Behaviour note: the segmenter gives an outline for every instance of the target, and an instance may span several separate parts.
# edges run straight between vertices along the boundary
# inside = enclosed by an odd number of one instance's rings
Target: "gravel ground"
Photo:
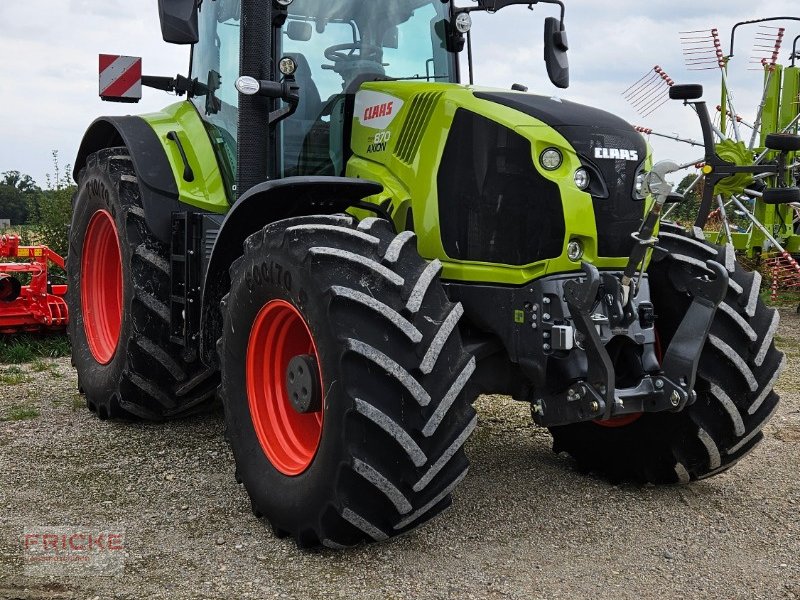
[[[0,384],[0,418],[29,417],[0,423],[0,598],[311,598],[326,597],[363,598],[800,598],[800,391],[800,316],[785,310],[779,340],[791,361],[778,386],[784,399],[758,450],[731,471],[710,480],[685,487],[614,486],[576,473],[569,460],[551,453],[549,434],[531,426],[526,407],[499,397],[484,398],[478,404],[480,424],[466,448],[473,464],[469,476],[457,491],[453,508],[424,528],[392,542],[340,552],[303,553],[290,540],[278,540],[252,516],[244,490],[234,483],[232,457],[224,441],[219,413],[165,425],[102,423],[84,409],[68,359],[23,368],[24,374],[8,374],[8,366],[0,366],[0,380],[24,381]],[[21,540],[24,527],[62,525],[125,529],[126,567],[122,576],[43,578],[24,576]],[[39,415],[23,412],[23,408],[35,408]]]

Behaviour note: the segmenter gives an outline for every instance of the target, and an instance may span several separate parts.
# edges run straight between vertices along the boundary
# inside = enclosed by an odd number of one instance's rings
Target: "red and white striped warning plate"
[[[99,58],[99,82],[100,96],[103,100],[121,102],[138,102],[142,97],[142,58],[135,57],[101,54]]]

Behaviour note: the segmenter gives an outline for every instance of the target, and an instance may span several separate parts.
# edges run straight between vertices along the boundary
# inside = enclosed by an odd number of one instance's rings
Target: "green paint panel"
[[[779,126],[781,107],[781,86],[784,70],[783,66],[777,64],[774,71],[765,71],[764,80],[766,90],[765,101],[762,116],[760,141],[763,148],[767,134],[781,130]],[[762,202],[756,202],[754,216],[769,230],[781,237],[776,227],[780,227],[779,213],[775,206],[766,204]],[[753,228],[747,247],[747,252],[751,257],[768,243],[763,233],[757,228]],[[775,185],[774,181],[769,184]]]
[[[778,120],[780,131],[787,129],[791,133],[796,133],[798,129],[797,122],[793,127],[788,128],[800,113],[800,67],[784,67],[783,72],[783,83],[781,93],[779,118]],[[776,207],[776,211],[779,215],[777,228],[781,237],[794,235],[794,208],[785,205]],[[787,184],[791,185],[791,181],[787,178]]]
[[[789,126],[800,112],[800,67],[786,67],[784,71],[783,89],[781,95],[781,108],[780,112],[779,123],[781,130]],[[796,132],[798,128],[796,124],[791,131]]]
[[[570,239],[581,239],[585,248],[584,259],[601,268],[623,269],[628,259],[598,257],[597,232],[592,197],[575,186],[574,173],[581,165],[574,148],[555,130],[539,120],[511,108],[475,97],[474,88],[451,84],[419,82],[374,82],[365,85],[360,89],[386,95],[402,106],[385,130],[364,126],[358,118],[353,123],[352,146],[353,155],[347,165],[347,176],[376,180],[384,185],[385,192],[368,200],[378,204],[388,201],[398,230],[406,229],[408,210],[412,209],[414,229],[418,237],[418,250],[428,260],[439,259],[444,265],[443,277],[448,280],[521,285],[550,274],[579,271],[581,265],[568,259],[566,250]],[[484,116],[515,131],[531,141],[533,163],[539,169],[537,158],[544,148],[555,147],[561,150],[565,160],[556,171],[539,170],[540,174],[560,186],[565,215],[566,234],[561,256],[528,265],[516,266],[455,260],[447,256],[441,241],[440,220],[448,217],[439,213],[437,177],[442,155],[455,114],[460,107]],[[369,216],[361,211],[353,211],[358,217]]]
[[[779,130],[780,109],[781,87],[783,68],[781,65],[776,65],[774,72],[770,73],[768,70],[765,74],[765,85],[767,89],[766,102],[762,113],[761,144],[763,147],[767,134],[775,132]]]
[[[164,150],[172,168],[179,192],[179,200],[201,210],[221,214],[227,212],[230,206],[226,193],[226,189],[208,132],[204,123],[193,104],[185,101],[170,106],[159,112],[141,116],[153,128],[164,146]],[[189,164],[194,173],[194,181],[188,182],[183,179],[184,164],[176,143],[167,139],[167,134],[172,131],[177,132],[186,153]]]

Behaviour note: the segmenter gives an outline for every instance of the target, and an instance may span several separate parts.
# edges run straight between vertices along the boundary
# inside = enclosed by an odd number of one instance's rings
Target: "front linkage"
[[[728,274],[724,266],[714,261],[706,261],[707,274],[699,277],[684,270],[671,270],[670,275],[676,288],[690,294],[692,301],[659,364],[652,362],[652,352],[646,350],[642,357],[643,374],[635,384],[617,389],[617,375],[607,345],[615,335],[628,336],[639,345],[651,348],[658,345],[654,313],[645,276],[635,277],[649,250],[653,249],[653,260],[661,261],[669,254],[656,246],[658,240],[654,235],[663,206],[672,193],[672,186],[665,181],[666,174],[679,168],[671,162],[656,164],[648,177],[647,185],[655,200],[638,233],[632,235],[637,243],[631,255],[628,268],[621,274],[601,273],[591,264],[583,263],[583,278],[562,281],[561,310],[566,320],[575,324],[570,334],[586,354],[585,377],[565,390],[534,399],[533,416],[538,425],[550,427],[591,420],[606,420],[645,412],[680,411],[697,399],[694,387],[698,364],[719,304],[723,301],[728,287]],[[570,350],[572,345],[568,344],[561,349]]]

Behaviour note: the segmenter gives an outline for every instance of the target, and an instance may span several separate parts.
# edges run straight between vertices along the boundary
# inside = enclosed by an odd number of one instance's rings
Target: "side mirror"
[[[296,21],[290,21],[286,30],[287,35],[290,40],[302,42],[309,42],[313,33],[313,28],[310,22]]]
[[[382,46],[384,48],[395,49],[399,49],[399,28],[395,26],[386,31],[383,37]]]
[[[566,32],[562,22],[558,19],[554,17],[549,17],[545,20],[544,35],[544,56],[548,74],[551,81],[558,88],[565,89],[569,87],[569,66],[567,53],[568,49],[568,44]]]
[[[158,0],[160,22],[164,41],[168,43],[185,45],[199,42],[198,9],[197,0]]]

